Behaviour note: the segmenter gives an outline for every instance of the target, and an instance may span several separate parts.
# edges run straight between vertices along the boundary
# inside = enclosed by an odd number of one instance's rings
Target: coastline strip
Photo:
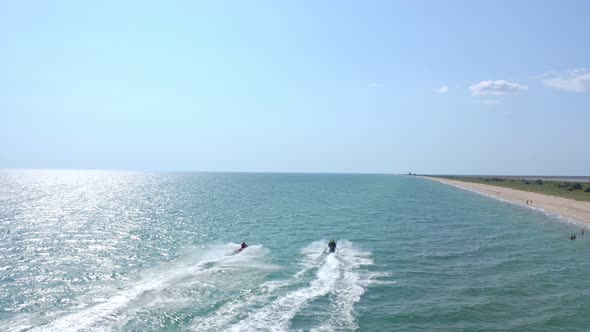
[[[445,184],[454,186],[459,188],[476,192],[512,203],[522,205],[526,205],[535,209],[542,209],[548,212],[552,212],[579,222],[590,225],[590,202],[585,202],[554,196],[547,195],[491,185],[468,182],[441,178],[422,176],[425,178]]]

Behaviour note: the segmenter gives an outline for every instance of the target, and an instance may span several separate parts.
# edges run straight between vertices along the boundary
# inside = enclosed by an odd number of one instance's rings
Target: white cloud
[[[487,95],[499,95],[521,91],[528,89],[528,86],[504,80],[490,80],[486,81],[482,81],[479,83],[470,86],[469,88],[474,96]]]
[[[446,86],[442,86],[434,90],[435,93],[442,94],[447,93],[449,90],[450,89]]]
[[[579,69],[558,73],[546,73],[542,81],[546,86],[560,90],[574,92],[579,92],[590,91],[590,71],[583,69]]]
[[[376,82],[372,82],[368,85],[370,85],[370,87],[375,88],[379,88],[383,85],[381,84]]]

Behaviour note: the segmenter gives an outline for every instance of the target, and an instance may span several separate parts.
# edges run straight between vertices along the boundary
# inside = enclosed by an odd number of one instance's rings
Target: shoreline
[[[564,217],[568,218],[577,223],[585,225],[590,225],[590,202],[577,201],[572,199],[536,193],[503,187],[485,184],[476,183],[425,176],[420,176],[423,178],[460,188],[461,189],[475,192],[480,194],[511,203],[529,207],[533,209],[538,209]]]

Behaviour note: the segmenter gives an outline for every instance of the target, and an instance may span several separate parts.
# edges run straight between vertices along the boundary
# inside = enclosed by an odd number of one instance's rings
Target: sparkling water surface
[[[382,175],[170,173],[50,170],[0,170],[0,331],[286,331],[584,331],[590,326],[589,308],[590,243],[579,237],[571,242],[568,235],[581,229],[576,224],[543,213],[416,177]],[[338,251],[333,255],[326,253],[329,238],[338,240]],[[243,253],[235,254],[241,240],[251,245]]]

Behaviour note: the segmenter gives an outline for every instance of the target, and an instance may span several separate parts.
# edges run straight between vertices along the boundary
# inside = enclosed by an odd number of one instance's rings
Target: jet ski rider
[[[335,253],[336,247],[336,241],[332,239],[333,240],[330,240],[328,247],[329,245],[329,251],[333,253],[334,251]]]

